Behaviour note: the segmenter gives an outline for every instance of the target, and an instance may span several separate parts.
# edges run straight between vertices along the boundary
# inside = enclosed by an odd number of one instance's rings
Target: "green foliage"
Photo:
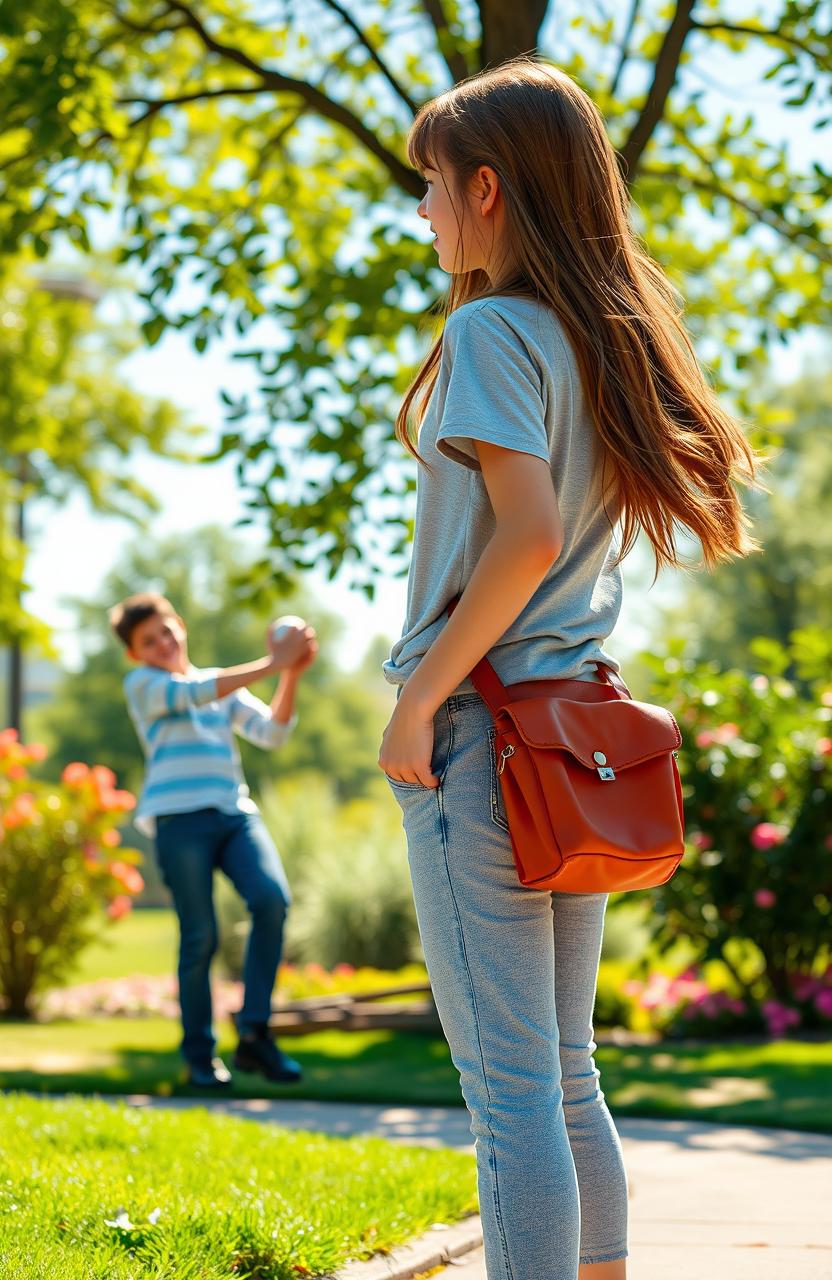
[[[140,396],[119,379],[113,368],[136,346],[136,336],[123,321],[105,323],[93,313],[89,298],[70,296],[82,286],[50,279],[26,260],[12,260],[0,268],[0,549],[3,553],[0,571],[0,641],[44,642],[46,631],[21,607],[20,596],[25,584],[25,547],[14,533],[21,504],[37,499],[63,503],[73,491],[83,492],[95,511],[138,519],[156,506],[153,494],[135,478],[133,460],[137,445],[166,457],[185,457],[182,445],[189,434],[172,405]]]
[[[763,478],[770,493],[749,493],[745,503],[763,552],[720,565],[713,573],[688,579],[682,602],[664,611],[663,630],[686,637],[688,657],[713,658],[722,666],[737,666],[752,670],[756,661],[751,648],[757,637],[766,636],[787,647],[791,633],[813,625],[832,631],[832,526],[828,518],[832,496],[832,456],[828,428],[832,402],[832,378],[826,371],[807,371],[791,385],[778,387],[766,378],[760,386],[780,424],[782,446],[774,452]],[[792,661],[785,672],[792,679],[796,674]]]
[[[224,395],[228,423],[215,452],[235,454],[250,497],[251,517],[268,527],[268,546],[252,577],[254,591],[286,590],[299,569],[317,561],[348,567],[370,597],[383,556],[406,558],[414,472],[391,437],[390,423],[431,326],[424,318],[445,284],[431,246],[419,239],[414,209],[422,185],[405,160],[404,135],[419,104],[471,72],[535,45],[547,8],[531,0],[479,11],[480,30],[457,6],[445,5],[445,22],[415,12],[406,34],[386,3],[362,11],[363,30],[338,11],[290,10],[280,23],[258,9],[205,0],[102,6],[95,0],[35,0],[4,16],[3,140],[0,144],[0,243],[46,252],[62,233],[81,246],[98,211],[117,202],[123,213],[122,258],[139,269],[146,341],[153,345],[171,328],[188,332],[200,352],[224,334],[257,374],[257,390]],[[768,130],[764,101],[758,114],[707,106],[699,82],[702,69],[722,76],[727,87],[768,56],[763,85],[770,101],[820,125],[832,68],[832,39],[818,0],[778,0],[768,18],[728,23],[715,0],[656,12],[634,6],[627,33],[571,1],[559,10],[556,58],[593,96],[603,112],[634,198],[636,222],[650,251],[681,288],[701,356],[763,439],[777,433],[755,376],[769,346],[797,328],[829,322],[828,216],[832,179],[824,162],[798,162]],[[366,535],[367,520],[384,524],[384,538]]]
[[[811,973],[824,958],[832,909],[832,791],[830,787],[832,696],[829,635],[811,628],[793,635],[789,649],[769,638],[753,645],[758,667],[756,675],[682,658],[683,644],[671,645],[668,657],[647,657],[656,676],[652,696],[675,713],[685,739],[679,757],[685,795],[688,849],[671,881],[652,890],[648,928],[660,955],[682,936],[694,943],[699,961],[720,958],[734,975],[740,992],[755,1001],[771,996],[788,1000],[795,975]],[[732,961],[732,949],[739,939],[752,939],[761,960],[755,981],[745,981]],[[801,683],[786,679],[782,672],[793,663]]]
[[[387,784],[380,776],[369,795],[340,805],[331,779],[310,772],[281,780],[261,796],[261,809],[285,866],[294,899],[287,920],[284,956],[291,963],[317,962],[327,968],[343,964],[393,970],[422,959],[399,809],[392,803]],[[223,884],[218,897],[222,957],[229,974],[240,977],[248,917],[238,898]]]
[[[26,747],[18,743],[13,729],[0,733],[0,1002],[8,1015],[19,1019],[32,1016],[31,998],[39,989],[62,982],[78,954],[100,931],[102,905],[113,920],[130,911],[130,897],[144,886],[135,865],[142,857],[136,850],[123,848],[114,854],[121,840],[116,826],[136,803],[132,794],[114,789],[115,778],[109,769],[74,763],[65,771],[61,785],[44,784],[28,777],[28,766],[44,756],[38,744]]]

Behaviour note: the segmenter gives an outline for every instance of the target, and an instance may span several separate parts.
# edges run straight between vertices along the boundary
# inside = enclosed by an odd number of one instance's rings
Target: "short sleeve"
[[[547,434],[541,375],[525,344],[508,322],[492,307],[483,306],[470,310],[463,308],[449,316],[443,332],[441,377],[444,383],[444,396],[440,403],[440,419],[435,448],[443,455],[476,471],[481,470],[473,440],[480,440],[550,461],[550,447]]]

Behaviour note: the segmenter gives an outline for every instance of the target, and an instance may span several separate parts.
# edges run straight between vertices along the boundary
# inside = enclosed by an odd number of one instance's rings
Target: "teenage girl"
[[[492,718],[468,674],[486,653],[504,684],[518,686],[554,678],[596,679],[596,662],[621,670],[606,646],[622,601],[619,565],[641,528],[654,548],[657,566],[679,563],[674,534],[682,526],[699,538],[706,567],[755,548],[733,481],[754,482],[757,459],[738,422],[722,409],[698,365],[670,282],[640,244],[628,220],[628,195],[599,113],[587,95],[560,70],[526,55],[464,81],[421,108],[408,135],[408,156],[428,185],[417,211],[434,229],[440,266],[451,275],[443,331],[424,361],[397,415],[396,434],[421,463],[406,622],[383,671],[399,691],[378,760],[402,809],[417,916],[432,988],[476,1137],[479,1194],[488,1280],[623,1280],[627,1253],[627,1182],[619,1139],[599,1085],[592,1020],[607,894],[532,891],[517,880],[495,766]],[[612,549],[613,528],[621,519],[621,550]],[[446,605],[463,592],[450,621]]]

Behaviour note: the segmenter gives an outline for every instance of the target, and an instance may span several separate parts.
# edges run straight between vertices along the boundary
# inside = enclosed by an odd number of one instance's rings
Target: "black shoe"
[[[226,1089],[232,1082],[232,1077],[221,1058],[215,1056],[213,1059],[198,1063],[189,1064],[187,1076],[187,1084],[201,1088]]]
[[[240,1038],[233,1060],[234,1066],[240,1070],[260,1074],[270,1081],[280,1083],[297,1083],[302,1077],[302,1070],[299,1063],[284,1053],[269,1036],[268,1027],[260,1026],[255,1033],[245,1033]]]

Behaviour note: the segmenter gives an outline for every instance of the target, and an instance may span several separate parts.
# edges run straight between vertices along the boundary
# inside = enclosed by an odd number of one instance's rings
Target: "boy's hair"
[[[108,616],[111,628],[126,647],[130,647],[132,634],[136,627],[150,617],[156,615],[176,617],[177,613],[170,601],[159,593],[147,592],[134,594],[110,609]]]

